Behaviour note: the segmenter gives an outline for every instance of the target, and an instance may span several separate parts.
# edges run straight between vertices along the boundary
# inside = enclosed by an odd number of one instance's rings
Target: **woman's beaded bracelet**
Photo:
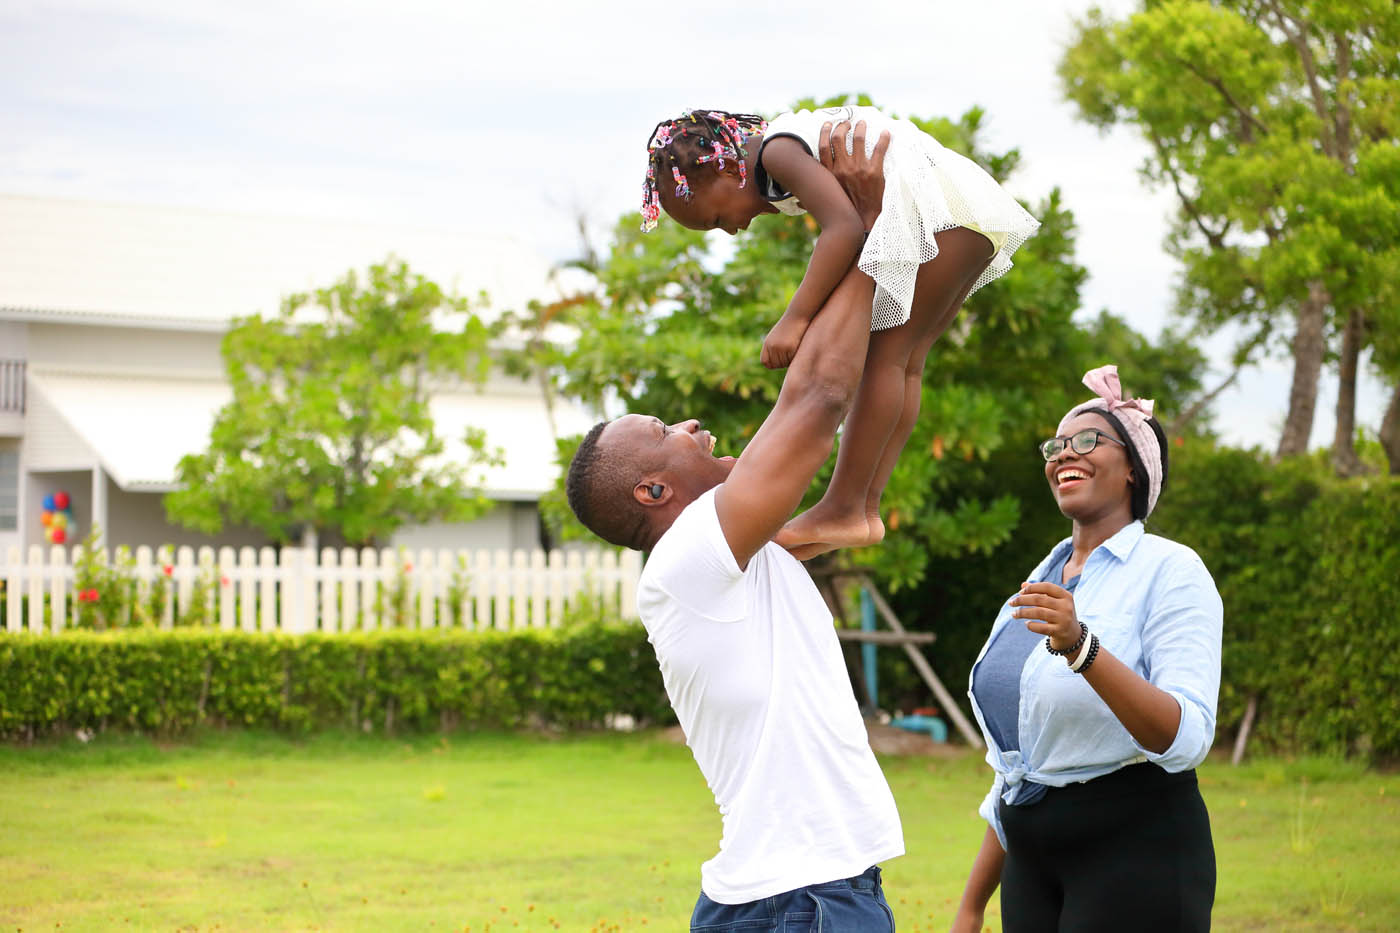
[[[1045,643],[1046,650],[1051,654],[1057,656],[1064,656],[1071,655],[1079,651],[1089,636],[1087,625],[1081,621],[1080,624],[1081,633],[1079,639],[1072,645],[1068,648],[1063,650],[1058,650],[1052,647],[1050,638],[1047,636]]]
[[[1087,651],[1082,654],[1070,668],[1073,673],[1084,674],[1094,662],[1099,652],[1099,640],[1095,634],[1091,639]]]

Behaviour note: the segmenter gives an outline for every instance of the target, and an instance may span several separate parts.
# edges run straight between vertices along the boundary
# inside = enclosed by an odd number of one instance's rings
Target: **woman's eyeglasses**
[[[1085,429],[1067,437],[1054,437],[1041,443],[1038,448],[1046,461],[1053,460],[1061,454],[1067,446],[1080,455],[1086,455],[1094,450],[1098,444],[1100,438],[1125,447],[1124,443],[1099,429]]]

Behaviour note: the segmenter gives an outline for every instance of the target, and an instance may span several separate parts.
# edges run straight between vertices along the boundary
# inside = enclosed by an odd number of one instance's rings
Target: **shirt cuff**
[[[1165,690],[1177,703],[1181,713],[1178,731],[1171,745],[1164,752],[1156,753],[1134,742],[1147,759],[1171,773],[1189,770],[1202,762],[1208,754],[1214,729],[1207,730],[1203,715],[1198,707],[1178,691]]]

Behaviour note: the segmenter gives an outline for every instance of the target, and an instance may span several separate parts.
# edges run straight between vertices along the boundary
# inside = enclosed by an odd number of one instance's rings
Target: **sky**
[[[184,206],[513,235],[554,261],[578,254],[577,216],[586,217],[596,235],[639,204],[647,133],[657,120],[693,106],[772,114],[800,98],[866,92],[881,106],[904,114],[957,116],[973,105],[985,109],[983,145],[992,151],[1019,148],[1023,163],[1006,187],[1032,204],[1058,185],[1078,222],[1077,260],[1090,274],[1082,295],[1086,317],[1107,308],[1152,337],[1170,322],[1178,267],[1162,248],[1173,199],[1144,186],[1138,174],[1146,148],[1127,129],[1102,134],[1078,120],[1061,98],[1054,68],[1090,0],[922,0],[813,1],[784,7],[717,0],[704,4],[451,0],[236,2],[172,0],[3,0],[0,4],[0,193]],[[1251,368],[1216,404],[1216,430],[1230,443],[1274,448],[1285,416],[1292,369],[1284,358]],[[1357,422],[1375,432],[1386,404],[1382,386],[1368,371],[1360,387]],[[1337,380],[1323,377],[1312,441],[1330,444]],[[1211,386],[1224,378],[1233,333],[1210,338]],[[1132,8],[1127,0],[1103,0],[1097,5],[1117,15]]]

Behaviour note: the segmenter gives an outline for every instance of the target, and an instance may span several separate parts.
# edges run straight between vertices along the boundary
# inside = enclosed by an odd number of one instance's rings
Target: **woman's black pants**
[[[1004,933],[1147,933],[1209,930],[1216,878],[1215,858],[1208,815],[1193,771],[1170,774],[1152,763],[1140,763],[1084,783],[1049,789],[1041,800],[1028,806],[998,805],[1008,849],[1001,877],[1001,910]]]

